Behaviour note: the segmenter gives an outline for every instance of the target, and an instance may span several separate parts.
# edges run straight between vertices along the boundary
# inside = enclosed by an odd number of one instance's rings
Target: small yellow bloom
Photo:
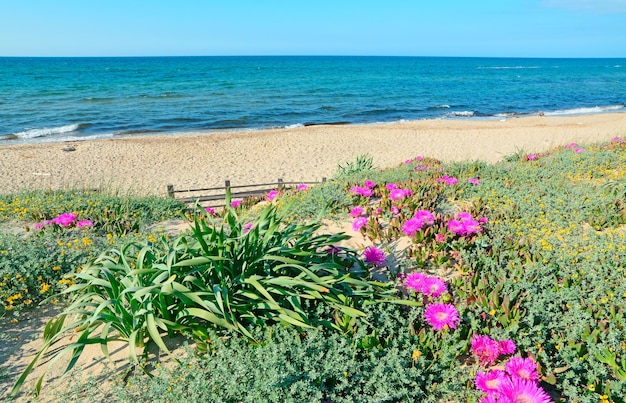
[[[42,294],[46,292],[50,289],[50,285],[46,283],[42,283],[41,285],[40,292]]]
[[[412,354],[412,360],[418,360],[421,356],[421,351],[419,350],[414,350]]]
[[[61,267],[57,265],[57,266],[52,267],[53,272],[54,271],[57,271],[61,270]]]

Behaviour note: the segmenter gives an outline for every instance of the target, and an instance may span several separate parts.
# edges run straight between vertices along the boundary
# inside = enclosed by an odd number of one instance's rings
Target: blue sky
[[[318,0],[314,1],[282,0],[115,0],[99,1],[77,0],[1,0],[0,5],[0,56],[118,56],[181,55],[383,55],[525,57],[626,57],[626,0],[359,0]]]

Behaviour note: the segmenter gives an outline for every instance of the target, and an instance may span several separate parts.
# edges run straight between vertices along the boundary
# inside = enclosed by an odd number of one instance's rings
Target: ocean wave
[[[476,114],[475,113],[474,111],[452,111],[447,114],[447,116],[452,117],[472,117]]]
[[[542,67],[538,66],[480,66],[476,68],[479,69],[492,69],[496,70],[507,69],[539,69]]]
[[[285,129],[288,129],[301,128],[305,127],[305,124],[299,123],[295,123],[297,124],[293,124],[284,126]]]
[[[562,110],[559,110],[544,112],[544,115],[549,116],[575,115],[598,113],[603,113],[621,110],[626,108],[626,105],[622,104],[617,105],[602,106],[590,107],[585,107]]]
[[[52,135],[74,132],[80,129],[81,125],[79,124],[71,124],[58,127],[48,128],[31,129],[17,133],[13,133],[14,136],[21,139],[30,139],[42,137],[46,137]]]
[[[451,108],[450,105],[444,104],[440,105],[438,105],[427,108],[429,109],[449,109]]]

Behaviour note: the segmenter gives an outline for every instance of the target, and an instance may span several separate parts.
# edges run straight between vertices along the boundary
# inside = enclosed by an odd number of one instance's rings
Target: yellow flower
[[[42,283],[41,285],[40,292],[42,294],[46,292],[50,289],[50,285],[46,283]]]
[[[57,266],[52,267],[53,272],[54,271],[57,271],[61,270],[61,267],[57,265]]]
[[[418,350],[414,350],[412,354],[412,360],[418,360],[421,356],[421,351]]]

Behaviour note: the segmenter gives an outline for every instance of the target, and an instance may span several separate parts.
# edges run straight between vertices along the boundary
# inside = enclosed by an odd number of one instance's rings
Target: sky
[[[150,0],[1,0],[0,5],[0,56],[163,56],[260,55],[344,55],[530,57],[626,57],[626,0],[359,0]]]

